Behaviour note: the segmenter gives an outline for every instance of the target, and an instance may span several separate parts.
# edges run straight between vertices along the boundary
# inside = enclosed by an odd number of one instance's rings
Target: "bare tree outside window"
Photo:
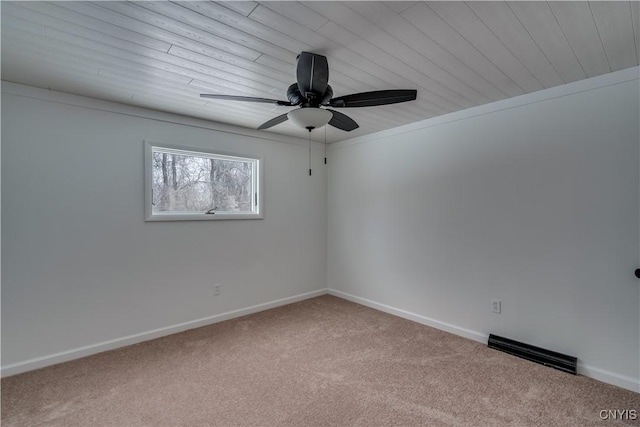
[[[173,148],[151,147],[150,155],[150,175],[147,179],[151,179],[151,215],[172,213],[179,214],[211,214],[240,213],[257,214],[258,207],[257,178],[257,159],[178,150]]]

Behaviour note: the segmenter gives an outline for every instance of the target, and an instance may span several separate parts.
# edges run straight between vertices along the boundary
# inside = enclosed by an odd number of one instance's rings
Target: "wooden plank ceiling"
[[[418,89],[418,100],[404,104],[341,110],[361,124],[359,129],[349,133],[329,127],[326,140],[333,142],[402,125],[451,112],[639,65],[639,9],[637,1],[591,2],[252,2],[95,2],[77,1],[49,2],[1,2],[2,79],[8,81],[186,115],[255,129],[262,123],[291,109],[271,105],[201,99],[200,92],[286,99],[286,88],[295,81],[296,54],[306,50],[329,57],[330,79],[335,96],[381,89]],[[305,137],[307,132],[287,122],[271,128],[268,132]]]

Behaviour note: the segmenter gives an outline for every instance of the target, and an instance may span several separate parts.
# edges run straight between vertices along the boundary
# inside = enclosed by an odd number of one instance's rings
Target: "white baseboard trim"
[[[588,377],[610,384],[629,390],[640,393],[640,380],[638,379],[626,376],[602,369],[591,366],[578,362],[577,368],[578,374]]]
[[[327,294],[327,289],[318,290],[268,302],[199,319],[153,330],[98,343],[44,356],[10,364],[0,368],[0,376],[5,377],[80,358],[106,351],[142,342],[196,328],[243,316],[281,306]]]
[[[467,329],[393,307],[333,289],[328,289],[328,294],[341,298],[372,308],[441,330],[485,344],[487,343],[488,335],[483,333]],[[632,391],[636,392],[640,392],[640,380],[635,378],[622,375],[606,370],[583,364],[578,362],[578,374],[588,377]]]
[[[400,309],[383,304],[333,289],[328,289],[328,294],[338,297],[372,308],[391,314],[422,324],[479,342],[484,343],[488,342],[488,335],[475,331],[467,329],[430,318]]]
[[[327,294],[331,295],[422,324],[482,343],[487,343],[488,335],[403,310],[333,289],[318,290],[219,314],[187,322],[99,343],[7,365],[0,368],[0,376],[5,377],[72,360],[169,335],[258,312]],[[636,392],[640,392],[640,380],[578,362],[578,374]]]

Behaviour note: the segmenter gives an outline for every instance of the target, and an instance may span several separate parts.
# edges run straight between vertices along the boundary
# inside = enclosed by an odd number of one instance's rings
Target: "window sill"
[[[194,213],[182,213],[178,214],[174,213],[167,213],[165,214],[153,214],[146,217],[145,221],[149,222],[162,221],[188,221],[231,220],[239,220],[262,219],[264,218],[263,214],[253,213],[218,213],[214,214]]]

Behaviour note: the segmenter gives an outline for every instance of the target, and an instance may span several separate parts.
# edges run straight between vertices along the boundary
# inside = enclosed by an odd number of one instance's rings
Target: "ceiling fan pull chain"
[[[326,166],[327,162],[327,128],[325,125],[324,146],[324,163]]]
[[[313,175],[312,174],[311,163],[311,134],[312,128],[310,127],[308,128],[309,134],[309,176]]]

